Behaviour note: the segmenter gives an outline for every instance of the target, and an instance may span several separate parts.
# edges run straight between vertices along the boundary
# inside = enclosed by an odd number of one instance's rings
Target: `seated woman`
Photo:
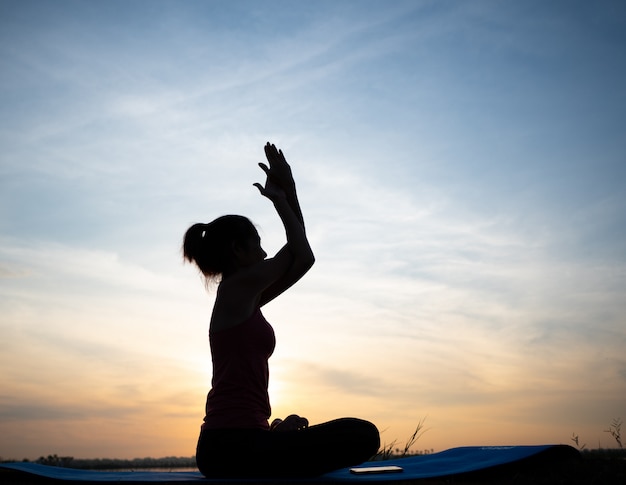
[[[273,329],[263,316],[260,308],[281,294],[303,276],[314,264],[314,256],[306,236],[304,224],[290,167],[281,151],[268,143],[264,150],[270,166],[259,163],[266,175],[265,185],[255,184],[261,194],[272,202],[285,228],[287,242],[274,257],[267,259],[254,225],[245,217],[232,215],[221,216],[209,224],[195,224],[186,231],[183,249],[185,259],[196,264],[207,280],[219,281],[210,323],[209,336],[213,367],[212,387],[207,397],[206,411],[197,446],[196,460],[199,470],[208,478],[249,477],[310,477],[364,462],[377,452],[380,442],[378,430],[372,423],[354,418],[343,418],[309,427],[307,419],[292,414],[283,420],[276,419],[269,425],[271,411],[268,393],[268,360],[274,350],[275,340]]]

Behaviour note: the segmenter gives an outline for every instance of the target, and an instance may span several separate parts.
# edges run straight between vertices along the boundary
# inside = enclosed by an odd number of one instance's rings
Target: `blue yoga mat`
[[[544,445],[536,446],[461,447],[427,455],[420,455],[392,460],[365,463],[354,468],[364,467],[397,466],[402,468],[402,472],[394,473],[357,475],[351,472],[349,468],[338,470],[316,478],[297,480],[306,483],[343,482],[355,483],[362,482],[387,482],[416,480],[457,475],[489,469],[495,467],[514,463],[550,452],[551,459],[557,461],[578,456],[578,451],[567,445]],[[89,482],[126,482],[149,483],[186,482],[222,483],[227,482],[278,482],[285,481],[294,482],[294,480],[266,480],[252,479],[244,480],[206,479],[198,472],[155,472],[145,471],[125,472],[82,470],[19,462],[0,464],[1,467],[41,477],[66,481]]]

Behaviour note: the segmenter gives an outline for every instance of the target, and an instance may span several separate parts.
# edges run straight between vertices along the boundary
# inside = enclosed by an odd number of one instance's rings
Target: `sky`
[[[265,250],[272,255],[284,244],[284,231],[271,205],[251,184],[262,181],[263,146],[268,140],[282,148],[292,167],[317,264],[297,285],[263,309],[279,341],[270,362],[273,418],[297,413],[316,423],[342,416],[362,417],[378,425],[383,443],[404,442],[422,419],[426,430],[413,449],[440,451],[454,446],[571,443],[574,436],[589,448],[617,446],[606,430],[615,418],[626,418],[626,8],[623,1],[314,1],[67,1],[0,0],[0,458],[31,459],[50,454],[80,458],[193,456],[211,376],[208,327],[215,287],[206,288],[195,267],[182,263],[181,244],[186,227],[229,213],[247,215],[258,227]]]

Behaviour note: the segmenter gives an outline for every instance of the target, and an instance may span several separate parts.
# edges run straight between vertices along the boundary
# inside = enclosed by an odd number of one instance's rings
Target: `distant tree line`
[[[46,457],[42,456],[33,462],[36,463],[51,466],[79,469],[90,469],[94,470],[115,469],[138,469],[161,468],[188,468],[196,466],[195,457],[175,457],[151,458],[152,457],[129,459],[76,459],[70,456],[60,456],[53,454]],[[23,459],[22,462],[29,462],[29,459]]]

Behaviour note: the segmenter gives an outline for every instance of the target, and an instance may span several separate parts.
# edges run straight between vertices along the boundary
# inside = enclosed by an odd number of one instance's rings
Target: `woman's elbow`
[[[296,269],[296,271],[302,274],[306,273],[313,265],[315,262],[315,257],[309,245],[304,246],[306,247],[301,247],[296,251],[294,247],[291,248],[292,262],[292,267]]]
[[[300,261],[300,266],[302,269],[303,273],[308,271],[314,264],[315,262],[315,258],[314,254],[310,251],[305,255],[304,254]]]

